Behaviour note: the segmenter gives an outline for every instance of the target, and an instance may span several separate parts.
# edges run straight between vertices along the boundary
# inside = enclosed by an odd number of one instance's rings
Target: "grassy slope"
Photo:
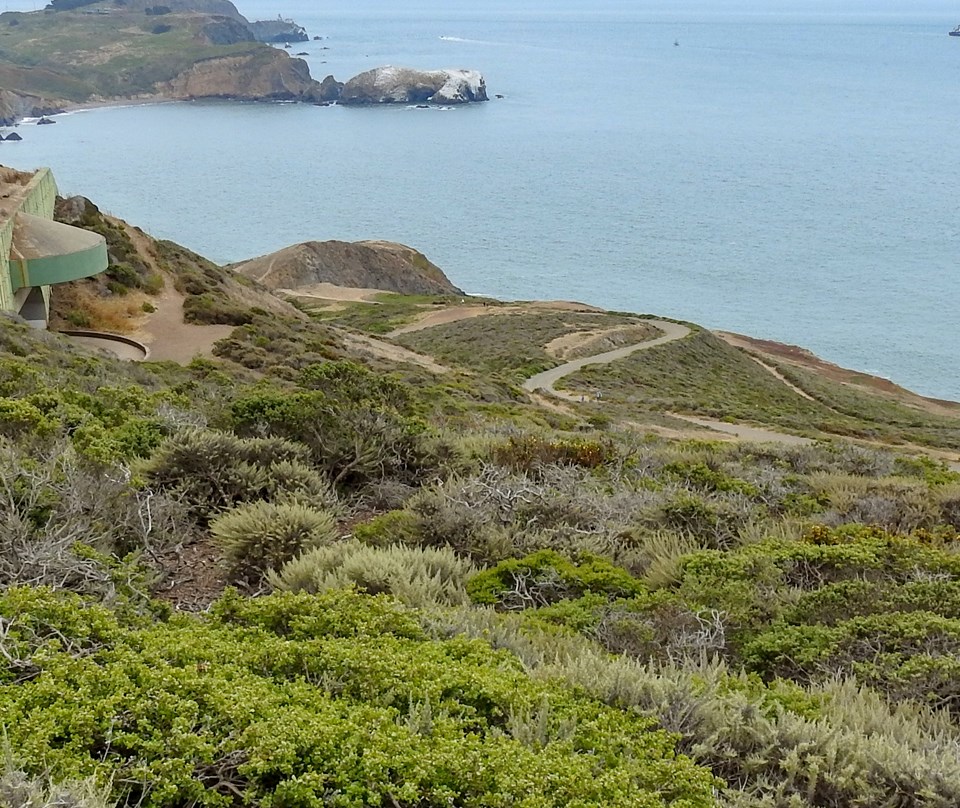
[[[523,314],[513,313],[477,317],[402,335],[397,339],[401,344],[414,350],[437,357],[441,361],[460,365],[485,373],[503,373],[516,381],[562,363],[544,350],[544,346],[557,337],[577,331],[589,331],[633,324],[633,318],[623,315],[541,311]]]

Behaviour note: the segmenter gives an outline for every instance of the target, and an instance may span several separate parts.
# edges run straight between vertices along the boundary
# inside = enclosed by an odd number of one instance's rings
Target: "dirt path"
[[[779,370],[763,361],[755,356],[748,354],[749,357],[758,365],[796,393],[807,400],[821,404],[822,406],[826,406],[802,389],[791,382],[781,374]]]
[[[185,364],[198,355],[211,356],[214,343],[230,334],[234,327],[229,325],[200,325],[183,322],[183,296],[174,290],[168,278],[168,284],[161,295],[153,301],[156,309],[132,336],[149,347],[151,360],[170,360]]]

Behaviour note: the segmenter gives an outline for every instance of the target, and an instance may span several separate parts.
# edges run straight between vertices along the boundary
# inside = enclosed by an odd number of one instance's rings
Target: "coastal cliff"
[[[324,283],[347,287],[375,289],[403,294],[462,295],[462,291],[451,283],[442,270],[413,248],[393,242],[377,241],[346,242],[338,241],[309,241],[284,248],[276,252],[233,265],[232,269],[259,282],[269,289],[296,289]]]
[[[171,98],[185,100],[197,98],[225,98],[241,100],[288,100],[321,101],[326,99],[320,84],[311,78],[308,67],[303,60],[290,57],[284,50],[267,48],[252,53],[206,59],[195,64],[171,80],[158,85],[157,89],[160,94]]]

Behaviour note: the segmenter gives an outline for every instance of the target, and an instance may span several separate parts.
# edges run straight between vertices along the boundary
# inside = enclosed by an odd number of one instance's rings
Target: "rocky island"
[[[307,31],[290,19],[249,22],[229,0],[166,0],[160,5],[147,0],[54,0],[42,11],[0,13],[0,125],[11,125],[22,117],[47,115],[71,106],[129,100],[216,98],[249,101],[299,101],[309,103],[462,103],[487,100],[484,78],[472,70],[419,71],[405,68],[380,67],[342,83],[330,75],[320,82],[312,77],[306,62],[266,43],[307,41]]]
[[[471,70],[450,70],[420,71],[401,67],[385,66],[364,72],[346,82],[338,99],[345,104],[416,103],[432,103],[453,104],[488,100],[484,78],[479,72]]]

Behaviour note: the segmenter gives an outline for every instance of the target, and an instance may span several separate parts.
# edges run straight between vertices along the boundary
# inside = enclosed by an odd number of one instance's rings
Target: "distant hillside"
[[[0,122],[9,123],[34,110],[111,99],[162,95],[173,98],[212,97],[251,99],[321,100],[320,85],[310,77],[306,64],[283,51],[260,43],[253,27],[228,0],[175,0],[159,5],[136,0],[80,5],[72,0],[41,12],[9,12],[0,14],[0,85],[6,92],[0,98]],[[204,77],[216,76],[216,82],[181,79],[199,64],[205,65]],[[223,60],[230,68],[217,72],[216,64]],[[292,37],[301,28],[290,22]]]
[[[441,269],[416,250],[401,244],[381,241],[344,242],[340,241],[311,241],[290,246],[273,253],[233,265],[232,269],[273,289],[298,289],[316,284],[327,283],[348,287],[375,289],[402,294],[459,295],[465,294],[450,282]]]

